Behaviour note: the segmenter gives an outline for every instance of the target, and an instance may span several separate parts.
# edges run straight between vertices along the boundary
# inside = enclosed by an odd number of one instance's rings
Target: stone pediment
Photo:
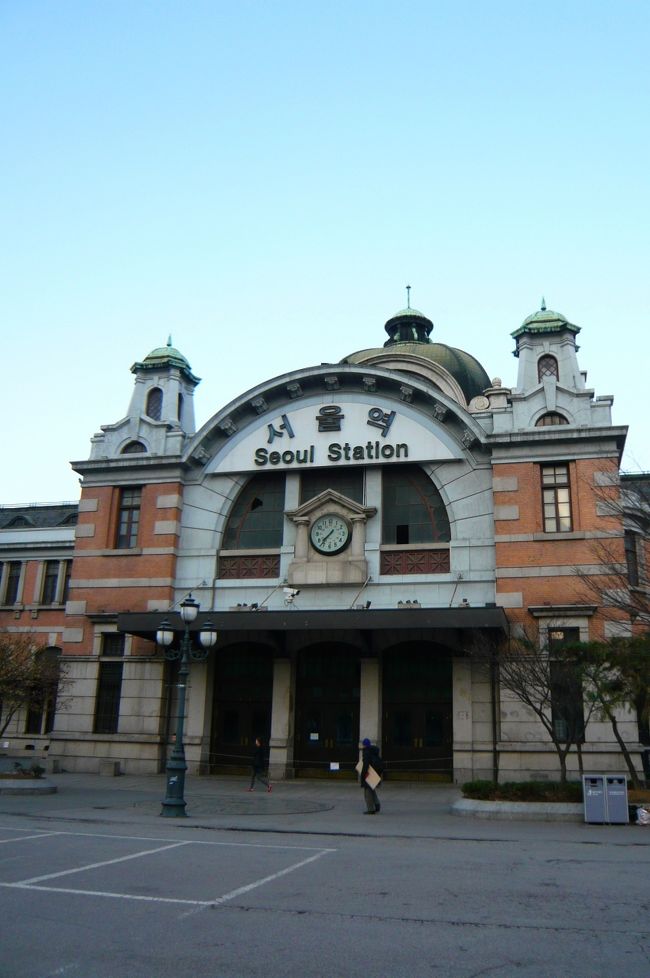
[[[366,507],[331,489],[327,489],[294,509],[286,512],[286,516],[294,522],[309,519],[316,513],[327,507],[334,507],[337,511],[350,518],[355,517],[366,520],[375,515],[377,511],[376,507]]]

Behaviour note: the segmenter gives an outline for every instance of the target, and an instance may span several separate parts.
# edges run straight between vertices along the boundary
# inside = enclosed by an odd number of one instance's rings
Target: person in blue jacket
[[[371,788],[366,782],[369,767],[372,767],[378,775],[382,776],[384,768],[379,752],[378,747],[372,744],[369,738],[364,738],[362,742],[362,767],[360,773],[360,785],[364,791],[364,798],[366,806],[366,810],[363,814],[374,814],[379,812],[381,807],[376,789]]]

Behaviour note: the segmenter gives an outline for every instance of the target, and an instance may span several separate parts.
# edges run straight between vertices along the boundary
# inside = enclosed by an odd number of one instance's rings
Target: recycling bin
[[[627,779],[625,775],[605,775],[605,787],[607,822],[611,824],[629,824],[629,817],[627,787]]]
[[[591,774],[583,776],[583,792],[584,818],[586,823],[629,824],[629,817],[627,787],[627,779],[625,775],[608,775]]]
[[[583,775],[583,791],[584,819],[586,823],[606,823],[605,780],[603,775]]]

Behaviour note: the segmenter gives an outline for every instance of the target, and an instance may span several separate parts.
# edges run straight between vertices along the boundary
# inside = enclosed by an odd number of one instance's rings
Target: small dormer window
[[[538,361],[538,379],[541,383],[546,377],[553,377],[558,380],[559,375],[557,359],[553,356],[548,354],[541,357]]]
[[[147,416],[157,421],[161,420],[162,413],[163,393],[161,389],[157,387],[155,387],[148,392],[146,406],[146,412]]]
[[[135,440],[127,443],[122,450],[120,454],[131,454],[146,453],[146,447],[142,442]]]

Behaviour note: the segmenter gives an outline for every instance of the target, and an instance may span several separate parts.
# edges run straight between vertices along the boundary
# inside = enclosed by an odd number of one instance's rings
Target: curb
[[[10,795],[25,794],[29,795],[46,794],[52,794],[58,791],[57,786],[45,779],[25,779],[17,778],[15,779],[0,779],[0,795],[5,794]]]
[[[583,805],[574,803],[512,802],[486,801],[463,798],[453,803],[450,810],[453,815],[468,817],[509,820],[532,820],[578,822],[583,821],[584,817]]]

